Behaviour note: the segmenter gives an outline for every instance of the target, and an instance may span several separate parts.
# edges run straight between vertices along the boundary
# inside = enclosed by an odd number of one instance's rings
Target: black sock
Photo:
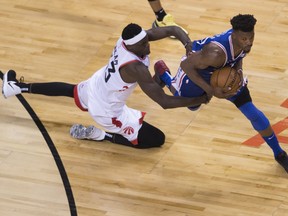
[[[17,83],[17,86],[19,86],[21,90],[22,93],[27,93],[28,92],[29,94],[30,90],[31,84],[23,83]]]
[[[50,96],[61,96],[74,97],[74,89],[75,85],[66,83],[58,82],[52,82],[50,83],[33,83],[29,84],[25,83],[18,83],[17,85],[21,88],[21,92],[25,93],[26,92],[36,94],[40,94]]]
[[[156,17],[158,21],[162,21],[165,16],[167,15],[164,9],[162,7],[162,9],[156,12],[155,13]]]
[[[162,146],[165,142],[165,135],[162,131],[155,127],[144,121],[143,120],[143,124],[138,133],[138,143],[139,144],[135,145],[126,139],[126,138],[119,134],[111,133],[106,132],[106,134],[104,140],[110,141],[110,142],[123,145],[132,147],[140,149],[143,149]]]
[[[110,141],[110,142],[118,144],[132,147],[137,147],[135,146],[131,143],[131,142],[121,135],[120,134],[110,133],[106,132],[106,134],[104,140]]]

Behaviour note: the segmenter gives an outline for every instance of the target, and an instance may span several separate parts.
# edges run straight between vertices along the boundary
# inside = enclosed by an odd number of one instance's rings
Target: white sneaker
[[[80,124],[74,124],[70,129],[70,134],[73,138],[80,139],[88,139],[100,141],[104,140],[105,136],[105,131],[100,129],[93,126],[86,127]]]
[[[21,90],[19,86],[18,86],[15,84],[19,81],[16,80],[16,72],[12,70],[10,70],[4,74],[3,78],[2,93],[5,98],[6,98],[20,94],[21,94]]]

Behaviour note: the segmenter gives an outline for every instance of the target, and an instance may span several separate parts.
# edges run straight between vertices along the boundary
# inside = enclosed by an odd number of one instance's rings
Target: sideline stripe
[[[33,120],[40,131],[48,146],[52,154],[57,166],[62,179],[69,205],[71,216],[77,216],[77,209],[76,207],[74,198],[70,183],[65,169],[59,154],[55,146],[46,129],[41,121],[38,117],[37,115],[29,104],[24,97],[20,94],[21,95],[16,95],[16,96],[21,103],[29,114]],[[0,70],[0,78],[3,79],[3,74]]]

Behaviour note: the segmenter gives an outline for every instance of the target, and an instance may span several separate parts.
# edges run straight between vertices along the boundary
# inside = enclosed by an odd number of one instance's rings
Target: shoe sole
[[[2,93],[5,99],[7,99],[7,96],[5,94],[5,89],[4,91],[5,87],[6,89],[7,83],[8,72],[4,74],[3,77],[3,78]]]
[[[70,132],[70,136],[76,139],[80,140],[84,140],[86,138],[81,138],[78,136],[76,135],[80,134],[80,131],[84,129],[82,128],[86,128],[84,130],[87,128],[85,127],[81,124],[74,124],[70,129],[69,134]]]

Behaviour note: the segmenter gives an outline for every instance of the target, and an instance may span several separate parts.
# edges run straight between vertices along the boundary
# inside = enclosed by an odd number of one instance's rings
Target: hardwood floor
[[[250,124],[234,106],[227,101],[214,98],[198,111],[192,112],[185,108],[164,110],[137,88],[128,102],[128,106],[147,112],[146,121],[160,128],[166,135],[166,144],[160,149],[139,150],[104,142],[79,141],[70,137],[69,128],[73,123],[94,124],[89,114],[79,111],[71,98],[23,95],[44,125],[56,148],[70,183],[65,185],[65,177],[60,175],[59,164],[41,132],[20,102],[15,98],[4,99],[0,96],[0,123],[1,127],[0,146],[0,215],[7,216],[55,216],[207,216],[288,216],[288,175],[274,160],[272,151],[267,145],[257,141],[256,133]],[[115,0],[100,1],[84,0],[80,1],[32,0],[0,0],[1,9],[0,16],[0,48],[1,70],[15,69],[19,77],[24,76],[26,82],[39,82],[58,81],[77,83],[89,77],[106,63],[116,42],[124,26],[131,22],[139,23],[145,29],[150,28],[155,17],[147,1]],[[287,103],[288,63],[288,4],[288,0],[236,1],[223,0],[212,3],[208,0],[196,1],[181,0],[175,1],[167,0],[162,2],[163,7],[174,16],[176,21],[188,30],[191,39],[198,39],[219,33],[230,28],[229,19],[240,13],[253,13],[257,19],[255,42],[251,52],[244,60],[244,73],[248,75],[251,94],[257,107],[263,111],[269,119],[281,141],[281,146],[288,152],[288,107]],[[184,52],[182,43],[168,38],[161,41],[151,42],[151,71],[153,75],[153,64],[160,59],[164,59],[174,75]],[[69,185],[73,193],[73,198],[69,192]]]

